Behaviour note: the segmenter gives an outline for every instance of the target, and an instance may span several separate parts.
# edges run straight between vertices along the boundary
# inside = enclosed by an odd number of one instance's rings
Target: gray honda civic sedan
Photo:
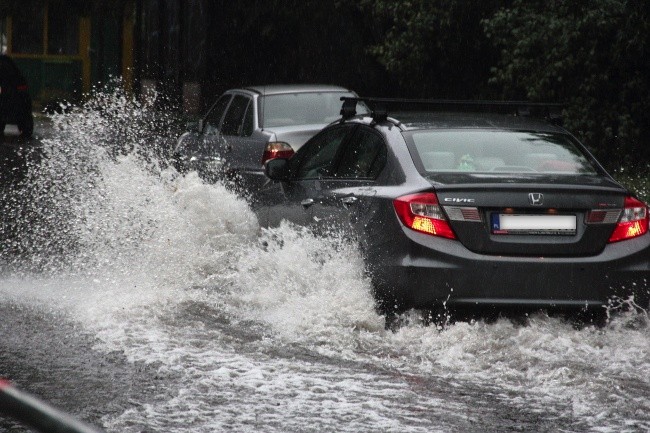
[[[383,100],[366,100],[373,113],[364,115],[355,114],[356,98],[345,101],[341,119],[322,130],[289,159],[279,158],[266,162],[266,173],[271,180],[256,197],[255,208],[263,226],[275,226],[283,219],[324,232],[339,230],[360,244],[380,307],[384,312],[437,306],[477,306],[583,310],[600,311],[614,299],[633,299],[637,306],[648,307],[650,280],[650,235],[648,231],[648,207],[631,192],[614,180],[576,138],[545,114],[523,115],[535,111],[516,103],[499,105],[499,113],[468,111],[456,112],[454,103],[419,113],[388,114]]]

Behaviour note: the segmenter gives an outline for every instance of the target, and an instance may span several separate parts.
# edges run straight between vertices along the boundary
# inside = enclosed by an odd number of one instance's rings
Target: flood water
[[[383,318],[376,313],[359,251],[337,238],[320,238],[289,225],[262,231],[245,201],[218,184],[205,184],[193,173],[181,177],[164,162],[167,118],[118,94],[103,94],[69,114],[53,116],[51,136],[43,139],[44,156],[40,168],[16,191],[3,191],[4,208],[12,212],[0,255],[0,377],[109,432],[364,432],[387,431],[424,432],[530,432],[650,432],[650,330],[646,314],[618,313],[603,327],[575,326],[569,321],[539,313],[522,323],[509,320],[460,322],[443,327],[424,326],[416,311],[397,332],[385,331]],[[21,431],[14,421],[0,417],[0,431]]]

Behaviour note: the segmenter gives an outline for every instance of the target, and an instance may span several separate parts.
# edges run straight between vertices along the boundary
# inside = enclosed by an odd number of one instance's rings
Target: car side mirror
[[[198,123],[196,122],[189,122],[187,123],[186,124],[186,128],[185,128],[187,132],[195,133],[198,132]]]
[[[197,120],[199,121],[194,121],[186,123],[186,131],[192,133],[199,133],[202,131],[203,125],[203,120]]]
[[[289,172],[288,159],[280,158],[275,158],[277,159],[272,159],[266,162],[264,167],[266,176],[272,180],[277,181],[285,181],[289,179]]]

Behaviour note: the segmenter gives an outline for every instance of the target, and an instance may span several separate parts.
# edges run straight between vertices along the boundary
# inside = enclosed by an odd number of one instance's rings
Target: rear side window
[[[425,171],[434,173],[441,172],[466,173],[508,173],[575,174],[597,174],[596,168],[569,135],[554,133],[518,131],[488,130],[422,130],[404,134],[407,140],[411,141]]]
[[[221,130],[223,135],[240,135],[240,132],[247,106],[249,105],[250,99],[241,95],[235,95],[226,113]]]
[[[343,178],[376,178],[386,162],[386,147],[381,136],[371,130],[362,127],[358,129],[346,147],[344,151],[337,169],[335,176]]]
[[[300,150],[295,159],[297,164],[296,175],[297,179],[306,179],[327,177],[333,174],[335,160],[340,147],[352,128],[348,126],[343,126],[327,130],[317,135],[304,146]]]
[[[254,130],[254,104],[249,103],[244,117],[242,129],[242,136],[247,137],[251,136]]]
[[[220,97],[210,110],[207,115],[205,119],[206,127],[213,131],[218,129],[222,118],[226,108],[232,96],[229,94],[225,94]]]

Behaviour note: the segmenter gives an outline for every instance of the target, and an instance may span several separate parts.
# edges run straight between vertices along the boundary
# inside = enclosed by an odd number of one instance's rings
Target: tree
[[[482,19],[493,14],[503,2],[496,0],[487,0],[479,2],[469,2],[461,0],[363,0],[362,5],[373,16],[377,34],[381,34],[380,42],[369,49],[401,85],[402,94],[412,96],[464,98],[484,96],[491,65],[495,64],[498,57],[484,33],[481,23]]]
[[[589,2],[526,0],[515,0],[511,7],[503,8],[483,22],[486,33],[500,51],[500,62],[492,69],[490,82],[506,97],[561,102],[566,103],[566,126],[594,148],[598,156],[612,168],[622,165],[647,166],[650,154],[647,138],[650,131],[650,52],[650,3],[633,0],[601,0]]]

